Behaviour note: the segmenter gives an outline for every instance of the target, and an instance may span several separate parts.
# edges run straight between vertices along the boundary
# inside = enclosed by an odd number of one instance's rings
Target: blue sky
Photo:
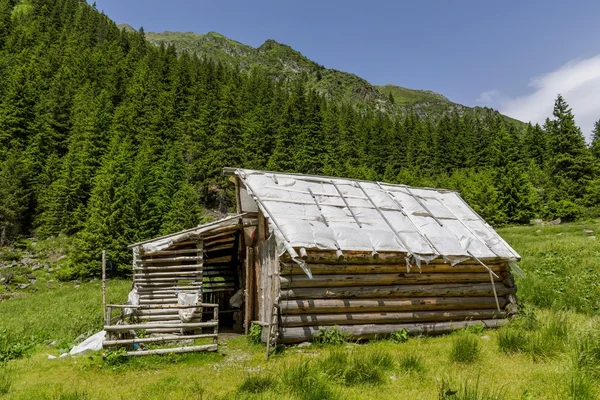
[[[257,47],[269,38],[291,46],[313,60],[327,67],[354,73],[375,84],[394,84],[416,89],[429,89],[443,94],[452,100],[467,105],[488,105],[523,120],[538,122],[550,115],[554,98],[558,92],[563,93],[573,108],[579,123],[587,134],[593,122],[600,117],[600,2],[591,0],[571,1],[506,0],[502,1],[471,0],[375,1],[312,1],[220,1],[96,0],[97,7],[118,23],[128,23],[136,28],[143,26],[146,31],[191,31],[199,33],[215,31],[236,40]]]

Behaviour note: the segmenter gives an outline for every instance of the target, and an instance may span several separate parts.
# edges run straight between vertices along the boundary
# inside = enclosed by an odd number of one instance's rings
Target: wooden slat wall
[[[479,322],[491,327],[502,324],[508,313],[513,313],[516,309],[515,285],[507,265],[501,261],[489,266],[500,278],[494,279],[501,311],[498,312],[489,273],[482,266],[470,263],[460,264],[453,267],[447,264],[422,265],[422,274],[415,267],[407,274],[405,263],[396,263],[394,257],[388,258],[393,262],[374,264],[360,258],[357,263],[323,263],[325,257],[312,257],[307,258],[316,262],[307,264],[313,274],[313,280],[309,279],[299,267],[292,262],[280,263],[280,303],[281,317],[280,340],[285,343],[299,342],[312,339],[322,327],[339,326],[341,330],[359,339],[366,339],[404,329],[414,333],[441,333]]]

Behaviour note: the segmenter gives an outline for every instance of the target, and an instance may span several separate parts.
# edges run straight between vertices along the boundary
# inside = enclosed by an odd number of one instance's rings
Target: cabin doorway
[[[209,233],[203,240],[204,257],[203,262],[202,302],[218,304],[219,310],[219,331],[226,332],[243,333],[244,309],[243,280],[242,271],[243,247],[241,242],[243,239],[240,228],[211,236]]]

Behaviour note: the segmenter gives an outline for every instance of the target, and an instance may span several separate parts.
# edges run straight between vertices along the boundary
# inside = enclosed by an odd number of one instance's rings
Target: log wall
[[[447,264],[422,265],[421,272],[414,266],[409,273],[401,256],[392,256],[380,258],[370,263],[367,257],[349,258],[342,263],[331,263],[330,258],[319,254],[308,254],[307,265],[313,273],[313,280],[309,279],[298,265],[284,259],[280,264],[280,339],[284,344],[311,340],[320,329],[336,326],[355,339],[366,339],[389,334],[405,328],[412,334],[431,334],[442,333],[474,324],[482,324],[489,327],[498,326],[504,323],[508,315],[516,312],[516,287],[505,262],[496,262],[489,265],[490,269],[500,277],[493,278],[497,299],[495,295],[489,272],[481,265],[468,262],[454,266]]]

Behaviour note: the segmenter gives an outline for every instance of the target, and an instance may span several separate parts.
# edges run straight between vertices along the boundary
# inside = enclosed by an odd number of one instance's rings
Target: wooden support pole
[[[106,252],[104,249],[102,252],[102,310],[103,314],[105,317],[105,322],[108,326],[110,323],[110,316],[107,317],[107,311],[106,306],[107,302],[106,295]]]
[[[254,284],[253,286],[254,278],[254,273],[253,269],[254,263],[254,249],[250,246],[246,246],[245,274],[246,272],[245,281],[245,292],[244,290],[245,298],[244,323],[244,328],[246,336],[249,332],[250,326],[252,320],[254,305]]]

